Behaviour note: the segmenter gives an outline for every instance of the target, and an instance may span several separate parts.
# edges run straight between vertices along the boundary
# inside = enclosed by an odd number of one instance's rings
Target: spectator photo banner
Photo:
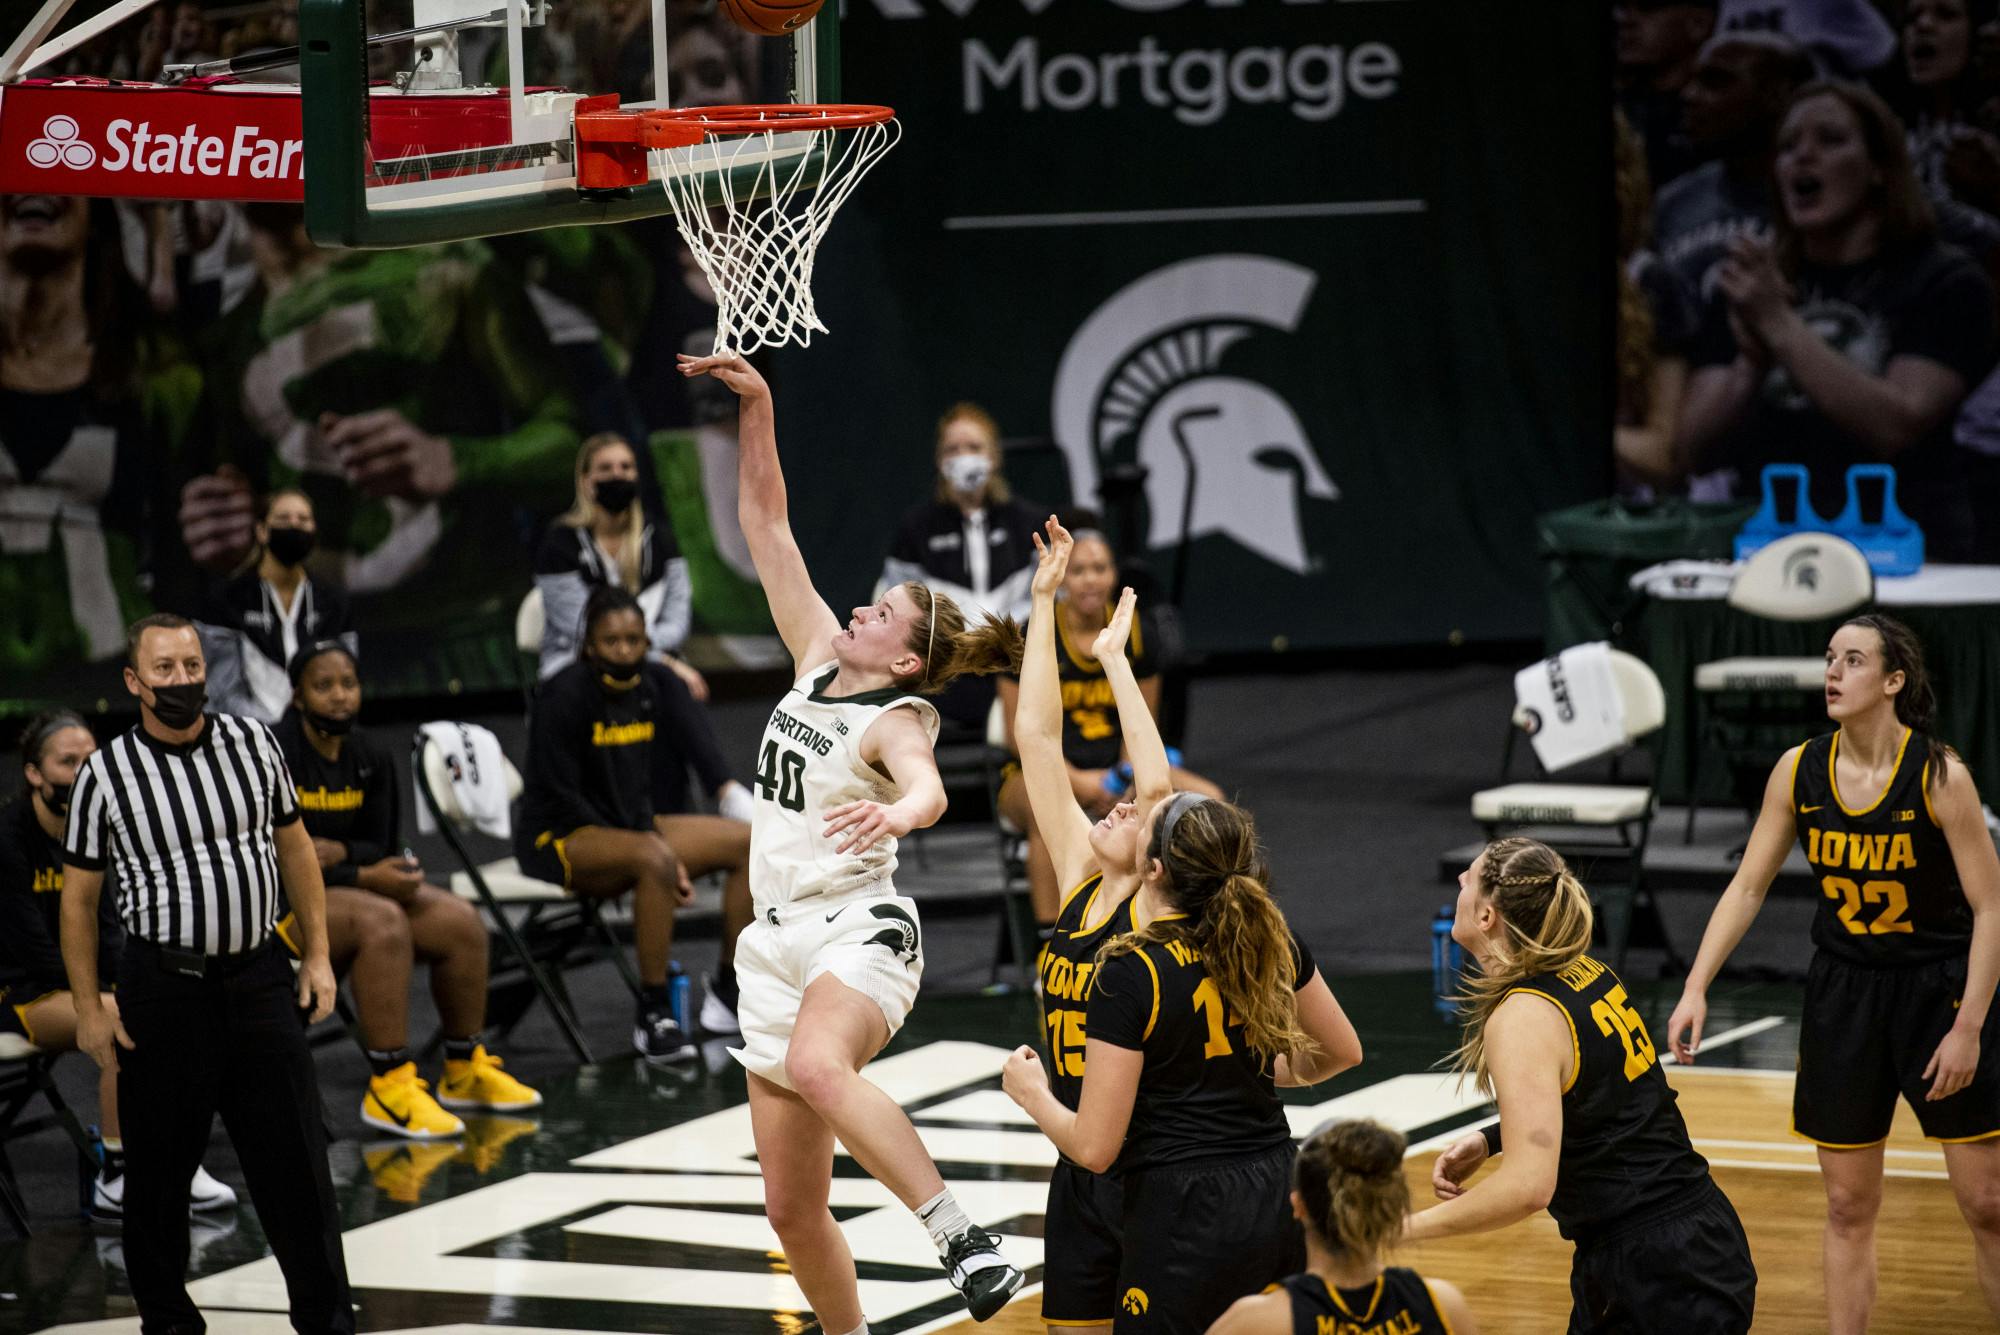
[[[894,515],[929,489],[931,423],[958,398],[989,407],[1010,439],[1044,446],[1011,452],[1016,490],[1042,503],[1088,506],[1181,597],[1191,646],[1213,652],[1534,637],[1540,620],[1532,515],[1604,492],[1609,477],[1607,307],[1613,274],[1604,100],[1609,30],[1597,19],[1558,23],[1533,3],[1148,0],[851,0],[843,26],[844,96],[896,105],[906,136],[837,222],[817,274],[832,338],[787,362],[780,425],[794,477],[818,466],[820,569],[850,561],[856,585],[880,566],[852,522],[873,509],[885,469],[852,470],[856,457],[893,463]],[[1129,506],[1114,491],[1136,466],[1145,478]]]

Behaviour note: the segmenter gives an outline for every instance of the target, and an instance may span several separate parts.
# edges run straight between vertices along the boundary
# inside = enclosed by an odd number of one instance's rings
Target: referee
[[[350,1335],[355,1330],[315,1079],[298,1012],[322,1019],[334,1004],[320,871],[285,762],[270,730],[258,721],[205,712],[205,665],[197,633],[185,617],[156,613],[130,627],[125,686],[141,702],[141,723],[89,757],[74,782],[63,853],[62,949],[78,1012],[78,1046],[104,1066],[118,1059],[118,1103],[126,1130],[125,1246],[128,1275],[145,1335],[201,1335],[206,1325],[186,1292],[189,1184],[219,1110],[233,1142],[262,1225],[288,1284],[291,1323],[299,1335]],[[127,943],[119,962],[116,1014],[99,1002],[96,912],[106,866],[115,866]],[[281,879],[301,932],[302,967],[296,984],[273,929]]]

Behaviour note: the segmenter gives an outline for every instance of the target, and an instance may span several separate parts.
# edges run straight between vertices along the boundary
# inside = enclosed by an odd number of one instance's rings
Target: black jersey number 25
[[[799,812],[804,810],[803,776],[806,760],[803,755],[788,748],[782,748],[774,741],[767,741],[761,754],[756,779],[759,795],[788,810]]]

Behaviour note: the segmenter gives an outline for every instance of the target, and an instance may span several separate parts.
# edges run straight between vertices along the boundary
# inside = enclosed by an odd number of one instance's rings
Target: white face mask
[[[943,460],[940,465],[940,471],[947,483],[954,491],[964,494],[976,493],[982,490],[992,473],[992,463],[984,454],[959,454]]]

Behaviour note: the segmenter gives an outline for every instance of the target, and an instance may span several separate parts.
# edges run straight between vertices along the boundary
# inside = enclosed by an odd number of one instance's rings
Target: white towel
[[[510,798],[504,754],[494,733],[481,726],[451,720],[422,724],[420,734],[426,744],[437,748],[451,777],[452,799],[474,827],[486,834],[503,839],[511,838]],[[438,829],[425,802],[416,805],[418,832],[433,835]],[[421,769],[423,744],[412,753],[413,782],[424,783]]]
[[[1516,701],[1539,762],[1552,773],[1613,750],[1628,740],[1624,724],[1623,709],[1612,670],[1609,645],[1601,641],[1573,646],[1548,659],[1521,670],[1515,677]]]

